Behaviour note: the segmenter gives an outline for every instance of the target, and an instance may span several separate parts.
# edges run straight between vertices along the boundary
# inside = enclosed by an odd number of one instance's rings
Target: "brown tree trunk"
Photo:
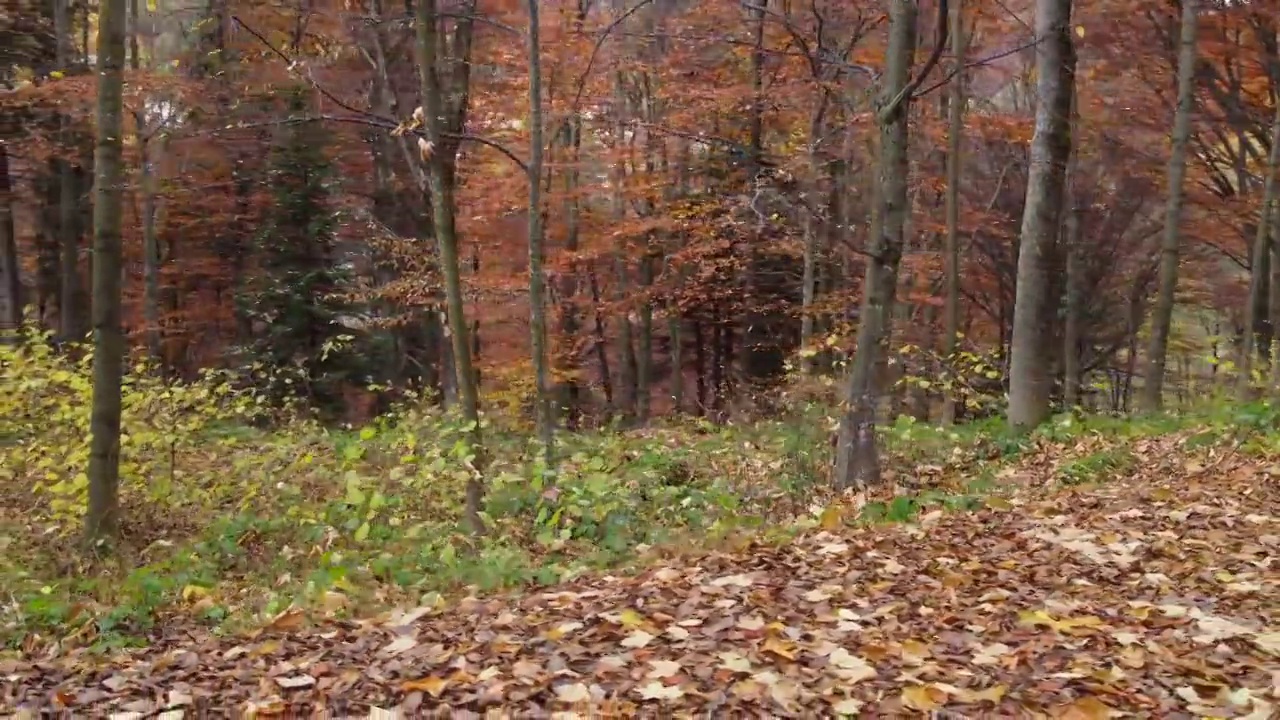
[[[1158,290],[1151,322],[1151,331],[1142,390],[1140,398],[1142,409],[1149,412],[1159,411],[1163,404],[1163,384],[1168,342],[1175,299],[1179,261],[1180,225],[1183,208],[1183,188],[1186,172],[1186,151],[1191,132],[1192,115],[1195,105],[1195,70],[1197,50],[1198,4],[1197,0],[1183,0],[1178,63],[1178,96],[1173,128],[1171,153],[1168,168],[1168,196],[1160,256]]]
[[[126,32],[126,0],[100,0],[97,43],[98,65],[93,237],[94,243],[92,316],[94,329],[93,390],[90,431],[91,435],[88,474],[88,501],[84,527],[84,539],[87,546],[94,547],[114,540],[118,532],[118,491],[121,412],[121,388],[125,345],[121,324],[122,284],[123,84]]]
[[[417,51],[421,90],[426,161],[432,214],[446,288],[447,310],[455,373],[462,413],[467,425],[467,437],[474,455],[474,466],[467,482],[464,512],[465,519],[472,532],[482,533],[485,529],[481,514],[483,507],[482,443],[479,412],[479,403],[470,328],[467,323],[456,228],[455,176],[452,165],[453,157],[447,157],[443,128],[446,121],[446,94],[441,85],[443,59],[438,27],[437,0],[419,0],[416,7]],[[469,62],[467,57],[453,58],[462,63]]]
[[[8,339],[19,330],[23,317],[19,263],[13,209],[13,197],[7,146],[4,142],[0,140],[0,335]]]

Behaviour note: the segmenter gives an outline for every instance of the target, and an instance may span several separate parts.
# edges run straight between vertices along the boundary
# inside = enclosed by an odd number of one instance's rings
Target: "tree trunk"
[[[72,159],[76,154],[71,133],[71,119],[64,115],[59,115],[61,152],[65,155],[57,163],[59,187],[58,193],[59,276],[60,289],[59,310],[59,335],[63,342],[84,340],[83,313],[80,306],[81,292],[79,270],[80,221],[80,187],[76,177]],[[72,64],[73,45],[68,0],[54,0],[56,60],[59,69],[65,72]]]
[[[1050,311],[1048,254],[1060,229],[1062,199],[1067,165],[1071,154],[1070,114],[1075,65],[1071,23],[1071,0],[1036,0],[1036,37],[1044,38],[1037,49],[1037,107],[1026,202],[1023,214],[1017,270],[1011,355],[1008,421],[1015,428],[1030,429],[1040,424],[1049,415],[1050,381],[1046,344],[1052,334],[1046,326]]]
[[[16,335],[21,325],[23,318],[19,264],[13,208],[12,182],[10,177],[7,145],[0,140],[0,335],[9,340],[11,333]]]
[[[157,230],[156,196],[158,191],[156,173],[157,160],[161,156],[165,141],[164,134],[149,138],[145,138],[140,142],[143,239],[144,251],[144,314],[148,350],[152,358],[159,361],[161,357],[160,294],[159,276],[161,263]]]
[[[845,410],[839,426],[834,479],[837,489],[864,488],[880,481],[880,470],[875,433],[876,405],[880,389],[879,359],[886,353],[890,331],[889,321],[895,299],[898,268],[903,250],[906,215],[908,211],[908,155],[910,98],[906,95],[916,41],[917,3],[912,0],[896,0],[891,4],[889,38],[877,116],[880,129],[878,211],[879,230],[870,239],[857,337],[857,347],[845,394]]]
[[[481,533],[485,530],[481,514],[483,508],[482,445],[476,375],[472,361],[473,351],[465,311],[456,227],[455,177],[450,158],[445,157],[442,130],[445,120],[445,95],[440,82],[440,40],[437,26],[438,16],[436,0],[418,0],[416,8],[417,41],[416,46],[419,69],[425,137],[427,156],[428,183],[434,226],[446,288],[447,313],[456,379],[463,418],[467,424],[467,436],[475,457],[474,466],[467,482],[464,515],[472,532]]]
[[[948,136],[946,169],[947,187],[945,198],[946,229],[944,255],[944,277],[943,359],[949,369],[954,372],[958,344],[960,300],[959,266],[960,262],[959,245],[960,194],[959,188],[962,172],[963,126],[966,96],[964,67],[967,41],[964,28],[963,0],[952,0],[951,19],[951,39],[956,73],[951,82],[948,112]],[[948,427],[955,422],[958,384],[952,377],[949,384],[945,389],[941,424]]]
[[[1186,151],[1191,131],[1192,114],[1195,106],[1195,70],[1197,47],[1198,3],[1194,0],[1182,0],[1182,10],[1178,64],[1177,108],[1175,113],[1171,153],[1168,166],[1168,201],[1161,245],[1158,288],[1151,324],[1151,332],[1141,397],[1142,410],[1157,412],[1162,408],[1163,378],[1176,289],[1179,258],[1180,225],[1183,208],[1183,188],[1186,171]]]
[[[529,14],[528,45],[529,72],[530,154],[528,165],[528,245],[531,342],[535,380],[537,426],[544,449],[544,458],[548,469],[554,465],[554,429],[548,383],[548,362],[546,344],[546,324],[544,302],[544,245],[542,215],[541,180],[543,165],[543,125],[541,68],[540,55],[539,0],[529,0],[527,5]]]
[[[1065,256],[1065,303],[1063,341],[1063,399],[1066,409],[1071,410],[1079,405],[1081,377],[1080,320],[1082,295],[1081,256],[1082,208],[1079,203],[1076,191],[1078,180],[1079,134],[1078,96],[1073,88],[1071,116],[1071,131],[1072,149],[1068,166],[1064,205],[1066,214],[1062,234]]]
[[[122,286],[123,78],[127,18],[125,0],[102,0],[100,4],[97,44],[98,66],[93,232],[94,247],[92,319],[94,328],[93,385],[90,451],[88,473],[88,501],[84,530],[85,545],[92,547],[114,539],[118,532],[118,493],[123,359],[125,347],[121,324]]]
[[[1269,299],[1265,296],[1269,279],[1266,275],[1271,269],[1268,254],[1275,228],[1272,224],[1276,199],[1276,173],[1280,165],[1280,102],[1277,102],[1274,116],[1260,212],[1253,249],[1246,317],[1239,390],[1242,399],[1253,399],[1255,386],[1253,375],[1254,330],[1260,323],[1260,317],[1265,317]]]

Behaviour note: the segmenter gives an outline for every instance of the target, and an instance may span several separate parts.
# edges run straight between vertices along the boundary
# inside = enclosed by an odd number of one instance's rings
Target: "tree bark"
[[[85,543],[91,547],[113,540],[118,534],[118,495],[122,381],[124,342],[121,324],[122,287],[123,79],[127,17],[125,0],[100,0],[97,43],[98,67],[93,232],[94,247],[92,316],[94,329],[93,390],[90,431],[91,435],[88,475],[88,500],[84,529]]]
[[[0,138],[0,334],[5,340],[15,336],[21,325],[23,317],[19,264],[13,208],[12,180],[10,176],[7,144]]]
[[[543,446],[546,466],[552,468],[554,460],[554,428],[548,384],[548,362],[546,344],[546,325],[544,301],[544,244],[542,214],[541,180],[544,154],[541,67],[540,55],[539,0],[529,0],[527,4],[529,16],[528,38],[530,137],[530,155],[528,165],[528,245],[531,343],[535,381],[537,427]]]
[[[80,219],[80,184],[77,180],[72,159],[76,155],[71,130],[71,119],[64,115],[59,115],[59,133],[64,155],[57,163],[59,187],[58,195],[59,273],[59,336],[65,342],[84,340],[85,333],[81,303],[81,287],[79,271]],[[56,42],[56,64],[64,72],[72,65],[74,52],[68,0],[54,0],[54,11]]]
[[[948,137],[946,170],[947,188],[945,196],[945,215],[946,227],[944,258],[943,358],[948,367],[954,372],[958,344],[960,301],[959,265],[959,238],[960,202],[959,185],[962,173],[963,125],[966,97],[964,66],[967,40],[964,28],[963,0],[952,0],[951,17],[951,39],[956,73],[951,82],[948,112]],[[945,388],[941,423],[946,427],[955,423],[957,405],[957,384],[953,378],[949,387]]]
[[[834,480],[837,489],[863,488],[878,483],[881,478],[875,430],[875,415],[881,380],[876,371],[888,347],[889,321],[895,299],[898,268],[903,250],[905,221],[908,210],[908,154],[910,97],[906,96],[916,40],[917,3],[912,0],[896,0],[891,3],[889,41],[877,112],[880,133],[878,211],[880,229],[872,235],[868,253],[855,356],[845,391],[845,408],[838,431]]]
[[[1276,198],[1276,173],[1280,165],[1280,102],[1277,102],[1272,126],[1271,143],[1267,161],[1260,212],[1253,246],[1249,288],[1239,381],[1239,391],[1242,399],[1251,399],[1256,395],[1253,368],[1255,328],[1269,303],[1265,295],[1269,279],[1265,274],[1271,270],[1268,255],[1275,229],[1271,222]]]
[[[1177,100],[1168,170],[1168,198],[1160,254],[1158,291],[1153,312],[1144,381],[1140,398],[1142,409],[1149,412],[1159,411],[1163,404],[1163,384],[1167,350],[1176,290],[1179,260],[1180,226],[1183,208],[1183,189],[1186,172],[1186,151],[1191,132],[1192,115],[1195,105],[1195,68],[1197,53],[1198,3],[1194,0],[1182,0],[1182,10],[1178,61]]]
[[[419,69],[425,140],[431,150],[426,157],[429,193],[434,226],[446,288],[447,311],[456,380],[462,414],[467,426],[466,435],[474,455],[474,466],[467,482],[464,512],[465,520],[472,531],[478,534],[485,530],[481,513],[483,508],[482,443],[476,375],[472,361],[473,351],[465,310],[456,227],[455,175],[445,149],[442,129],[446,121],[446,98],[440,82],[441,60],[437,0],[419,0],[416,6],[417,58]]]
[[[166,140],[162,133],[140,141],[141,167],[141,178],[144,267],[144,315],[148,353],[157,361],[161,360],[160,295],[159,275],[161,262],[157,226],[156,198],[158,193],[156,171],[158,160],[162,155]]]
[[[1075,53],[1070,24],[1072,0],[1037,0],[1035,32],[1041,41],[1037,48],[1037,104],[1035,130],[1031,147],[1031,162],[1021,230],[1012,335],[1008,421],[1013,428],[1030,429],[1040,424],[1049,415],[1050,379],[1046,344],[1052,334],[1046,326],[1050,308],[1048,255],[1060,230],[1061,208],[1066,170],[1071,151],[1070,109],[1075,66]]]
[[[1065,266],[1065,304],[1063,338],[1063,400],[1067,410],[1077,407],[1080,401],[1081,370],[1080,329],[1083,278],[1081,265],[1082,219],[1083,209],[1080,205],[1076,191],[1078,180],[1079,135],[1078,96],[1073,89],[1071,108],[1071,135],[1072,149],[1068,166],[1064,198],[1065,218],[1063,224],[1062,241],[1066,258]]]

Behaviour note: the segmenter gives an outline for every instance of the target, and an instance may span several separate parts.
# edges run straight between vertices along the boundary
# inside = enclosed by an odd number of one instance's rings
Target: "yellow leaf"
[[[56,71],[50,71],[49,76],[53,79],[62,79],[66,75],[61,71],[54,70]]]
[[[840,506],[833,503],[823,510],[819,522],[820,528],[827,531],[833,531],[837,530],[843,526],[844,522],[843,514]]]
[[[199,600],[208,596],[211,591],[207,588],[195,585],[187,585],[183,587],[181,594],[183,601],[192,602]]]
[[[904,707],[925,712],[930,712],[942,706],[947,700],[947,693],[943,690],[934,686],[914,685],[904,689],[901,696],[901,701]]]
[[[433,697],[439,698],[450,682],[446,679],[435,676],[429,676],[416,680],[407,681],[402,684],[402,691],[407,692],[420,691],[428,693]]]
[[[625,627],[638,627],[644,625],[646,621],[644,617],[634,609],[628,608],[622,611],[619,615],[619,624]]]
[[[1085,38],[1085,28],[1081,25],[1077,25],[1075,28],[1075,34],[1080,38]]]
[[[549,640],[554,641],[559,640],[572,631],[583,627],[582,623],[576,622],[569,622],[560,625],[545,632],[544,637]]]
[[[776,637],[770,637],[765,641],[761,647],[761,652],[769,652],[786,659],[794,661],[796,658],[796,648],[794,644]]]

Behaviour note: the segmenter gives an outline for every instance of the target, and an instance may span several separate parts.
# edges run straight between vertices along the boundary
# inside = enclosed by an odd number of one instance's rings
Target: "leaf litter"
[[[712,552],[630,577],[596,574],[531,594],[461,598],[363,620],[324,619],[307,625],[299,612],[286,612],[250,635],[226,639],[178,618],[155,631],[150,646],[102,658],[82,648],[53,649],[0,659],[0,706],[22,715],[51,710],[94,716],[294,715],[324,710],[338,717],[394,718],[441,707],[523,717],[568,712],[617,717],[641,712],[907,716],[944,712],[965,716],[1072,718],[1153,717],[1274,718],[1280,711],[1280,497],[1271,477],[1240,462],[1210,474],[1122,479],[1086,490],[1034,491],[977,512],[935,516],[917,525],[824,529],[783,545],[759,543],[731,553]]]

